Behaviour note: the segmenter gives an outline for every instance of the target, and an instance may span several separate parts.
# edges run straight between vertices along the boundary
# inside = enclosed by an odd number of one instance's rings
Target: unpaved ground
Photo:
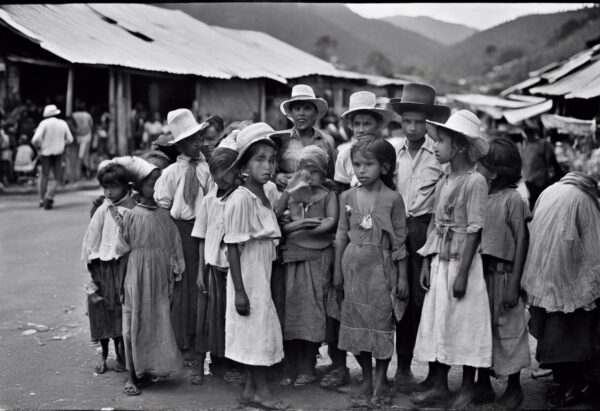
[[[79,259],[81,240],[89,219],[90,200],[100,193],[94,190],[59,194],[55,209],[47,211],[38,208],[36,196],[0,196],[0,409],[164,409],[235,408],[240,389],[209,375],[205,386],[195,386],[189,383],[188,370],[172,380],[145,387],[141,396],[129,397],[120,392],[126,376],[110,371],[102,375],[94,375],[93,368],[99,358],[99,345],[91,345],[87,318],[85,312],[83,285],[90,279],[85,268]],[[275,381],[272,386],[277,395],[287,401],[296,409],[344,409],[349,405],[347,395],[322,390],[317,385],[306,388],[281,387]],[[523,407],[527,409],[545,408],[544,395],[549,378],[532,380],[530,368],[524,372],[523,381],[526,398]],[[22,331],[32,328],[28,323],[42,324],[51,328],[47,331],[24,336]],[[460,368],[453,367],[450,379],[451,389],[458,389],[460,382]],[[405,396],[397,395],[395,402],[398,408],[411,408],[411,403]],[[426,364],[414,364],[416,377],[425,377]],[[504,382],[493,380],[496,393],[501,394]],[[358,373],[356,362],[349,357],[353,376]],[[327,364],[326,351],[322,346],[320,364]],[[394,360],[388,374],[390,378],[395,374]],[[494,409],[493,404],[477,408]],[[532,338],[532,350],[535,342]]]

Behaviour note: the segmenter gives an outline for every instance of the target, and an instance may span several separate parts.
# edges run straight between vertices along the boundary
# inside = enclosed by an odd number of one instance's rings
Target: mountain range
[[[440,43],[446,46],[452,45],[460,42],[472,35],[478,32],[478,30],[469,26],[441,21],[427,16],[419,16],[415,17],[409,16],[398,15],[394,16],[381,18],[381,20],[388,22],[398,27],[415,32]]]

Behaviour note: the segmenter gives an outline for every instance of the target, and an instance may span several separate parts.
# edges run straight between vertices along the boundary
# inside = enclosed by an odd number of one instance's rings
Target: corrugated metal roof
[[[524,120],[541,114],[546,112],[552,109],[553,104],[552,100],[546,100],[544,102],[527,107],[511,110],[504,110],[503,115],[509,123],[514,125],[519,123]]]
[[[461,102],[461,103],[478,107],[493,107],[515,109],[532,105],[532,102],[517,101],[505,99],[500,97],[477,94],[466,94],[462,95],[454,94],[450,94],[446,96],[450,100]]]
[[[336,75],[337,71],[333,65],[263,33],[245,30],[239,31],[210,26],[182,12],[141,4],[73,4],[43,5],[0,5],[0,20],[50,52],[72,63],[118,66],[144,70],[226,79],[236,77],[244,79],[257,78],[269,78],[285,83],[286,79],[315,74]]]
[[[533,77],[527,79],[512,86],[504,90],[500,93],[500,96],[506,96],[516,91],[519,91],[524,90],[537,84],[541,81],[541,77]]]
[[[559,96],[566,95],[570,93],[577,93],[582,92],[584,96],[587,88],[600,77],[600,58],[586,67],[575,72],[554,83],[529,89],[532,94],[536,94],[552,96]]]
[[[600,96],[600,75],[593,80],[588,83],[585,87],[579,89],[571,92],[565,95],[565,99],[571,99],[576,98],[587,99],[594,98]]]
[[[576,54],[572,57],[564,64],[555,69],[551,70],[539,76],[548,81],[548,83],[552,83],[556,81],[589,62],[593,55],[593,51],[594,50],[590,49]]]
[[[379,87],[383,87],[391,85],[405,85],[411,81],[406,79],[392,78],[375,75],[365,74],[347,70],[337,70],[336,77],[349,79],[360,80],[365,80],[368,84]]]

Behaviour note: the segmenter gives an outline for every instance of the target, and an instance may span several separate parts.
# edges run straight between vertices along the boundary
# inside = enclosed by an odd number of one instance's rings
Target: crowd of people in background
[[[317,383],[323,388],[337,390],[351,383],[346,354],[351,353],[360,365],[362,377],[347,397],[353,407],[379,408],[392,406],[394,393],[410,394],[416,407],[447,406],[459,409],[496,400],[504,409],[518,409],[525,396],[520,380],[522,370],[531,364],[529,333],[538,340],[535,355],[541,367],[553,370],[557,386],[546,398],[553,408],[579,403],[598,386],[600,275],[600,174],[565,171],[545,142],[531,129],[519,145],[507,137],[487,138],[475,113],[436,104],[436,91],[427,84],[406,84],[401,98],[382,102],[365,90],[353,94],[342,117],[346,144],[339,144],[326,130],[340,130],[328,116],[328,104],[307,85],[296,85],[280,108],[293,127],[278,132],[265,123],[240,119],[226,126],[217,115],[200,122],[189,109],[174,109],[167,114],[168,135],[158,133],[158,116],[141,124],[136,138],[149,149],[138,156],[117,157],[100,163],[96,176],[105,194],[96,200],[81,249],[92,279],[86,288],[92,341],[101,342],[102,359],[95,372],[106,373],[109,342],[113,338],[119,370],[129,371],[123,393],[139,396],[146,380],[161,381],[188,366],[191,384],[204,385],[206,361],[213,375],[244,387],[236,399],[241,406],[286,410],[291,405],[273,395],[271,382],[300,388]],[[452,395],[447,384],[451,366],[462,366],[463,378],[458,395]],[[429,363],[426,379],[417,382],[411,370],[413,359]],[[498,399],[489,380],[492,375],[509,377],[503,393]],[[331,364],[321,371],[315,367],[320,346],[326,345]],[[393,382],[387,381],[388,366],[395,353],[398,363]]]

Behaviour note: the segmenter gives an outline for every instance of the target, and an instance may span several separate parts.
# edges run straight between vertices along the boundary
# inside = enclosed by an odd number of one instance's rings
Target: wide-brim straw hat
[[[61,113],[61,110],[58,109],[56,105],[52,104],[45,106],[43,112],[43,117],[45,118],[55,116]]]
[[[203,131],[210,125],[206,122],[198,123],[192,112],[188,109],[175,109],[177,110],[170,111],[167,116],[167,122],[173,136],[173,140],[169,141],[169,145],[172,145],[201,131]]]
[[[362,111],[372,112],[381,118],[381,123],[378,128],[383,129],[391,121],[393,112],[377,103],[377,98],[374,93],[367,91],[359,91],[351,95],[349,99],[349,109],[340,116],[345,120],[350,120],[353,114]]]
[[[276,132],[273,128],[266,123],[262,122],[258,122],[248,126],[238,132],[235,136],[235,144],[229,142],[229,146],[233,147],[233,146],[237,147],[238,155],[235,161],[226,171],[228,171],[232,168],[237,165],[251,146],[259,142],[267,143],[275,149],[278,149],[271,137],[281,134],[280,132]]]
[[[150,175],[155,169],[159,169],[157,166],[137,156],[124,156],[120,157],[116,157],[110,160],[104,160],[99,164],[98,169],[99,170],[105,167],[109,164],[114,163],[119,164],[126,168],[130,175],[134,183],[141,181]]]
[[[426,120],[426,125],[427,133],[434,141],[439,141],[439,130],[440,128],[451,134],[458,135],[464,137],[471,146],[473,155],[475,160],[484,156],[489,152],[489,143],[484,137],[481,128],[481,122],[475,114],[467,110],[460,110],[451,115],[449,119],[444,123],[442,123]]]
[[[436,90],[430,85],[419,83],[409,83],[404,86],[401,98],[393,98],[389,100],[393,110],[401,115],[406,111],[422,112],[428,114],[430,119],[437,122],[445,122],[449,117],[451,112],[449,106],[439,105],[435,104],[436,94]]]
[[[283,114],[291,118],[290,104],[297,101],[310,102],[317,108],[317,120],[323,117],[327,114],[328,108],[328,103],[324,99],[316,97],[314,91],[310,86],[303,84],[299,84],[292,87],[291,98],[282,102],[280,106],[280,109]]]

